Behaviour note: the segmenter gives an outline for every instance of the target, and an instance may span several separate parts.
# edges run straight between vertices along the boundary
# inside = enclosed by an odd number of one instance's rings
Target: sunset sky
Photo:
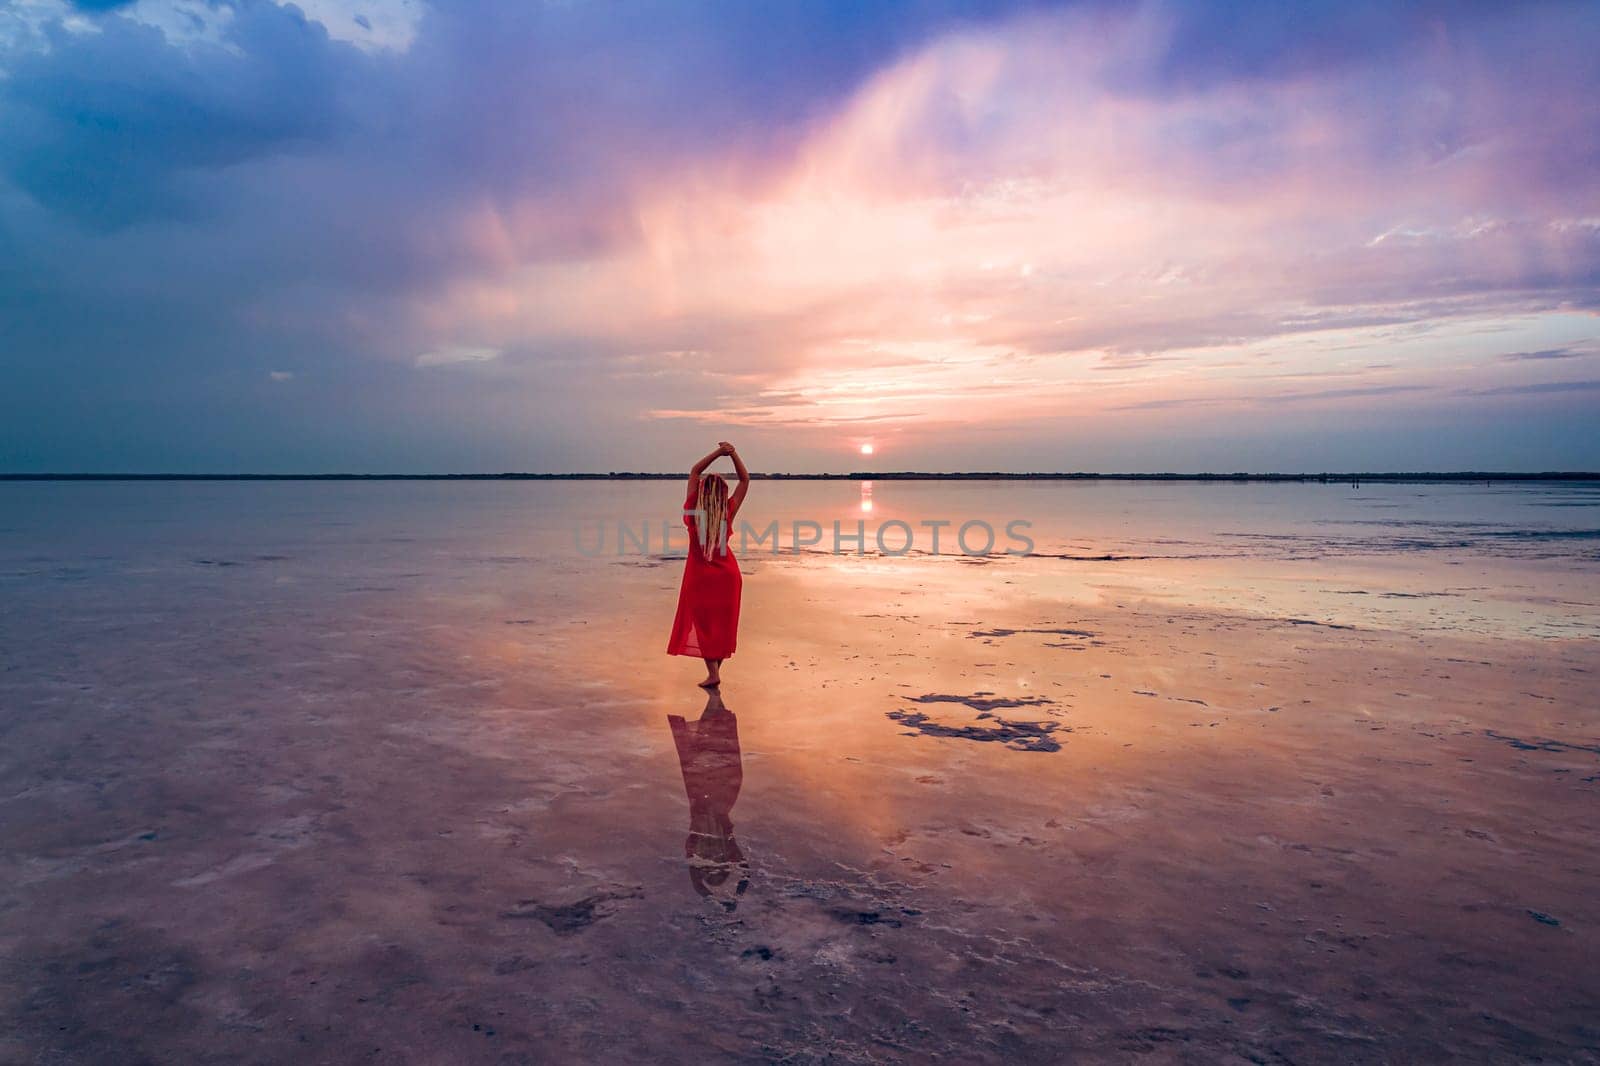
[[[1600,4],[763,3],[308,0],[304,3],[0,0],[0,471],[449,471],[680,470],[725,436],[759,469],[1241,470],[1600,469]]]

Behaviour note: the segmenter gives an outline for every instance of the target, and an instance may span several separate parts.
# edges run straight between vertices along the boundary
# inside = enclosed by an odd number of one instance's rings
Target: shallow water
[[[1486,635],[1600,636],[1600,484],[1584,483],[1380,485],[881,481],[875,482],[758,482],[742,517],[751,534],[733,543],[748,571],[799,565],[813,573],[874,573],[890,585],[924,569],[937,548],[937,573],[983,561],[1035,587],[1090,602],[1132,597],[1369,627],[1418,627]],[[156,599],[197,579],[196,567],[244,568],[212,594],[254,596],[262,586],[297,586],[299,595],[335,597],[381,585],[399,594],[478,590],[597,621],[613,611],[671,616],[671,597],[636,572],[683,550],[679,487],[673,482],[291,483],[17,483],[0,485],[0,580],[16,595],[92,578],[138,588]]]
[[[1600,579],[1595,486],[954,483],[756,483],[745,516],[779,523],[868,523],[867,555],[747,550],[744,624],[718,708],[694,687],[697,664],[662,655],[680,577],[657,532],[678,522],[675,483],[0,483],[0,975],[0,1059],[471,1061],[1060,1061],[1063,1056],[1344,1061],[1596,1056],[1596,795],[1600,793]],[[870,530],[889,520],[1030,521],[1038,555],[875,554]],[[620,521],[657,530],[647,551],[584,553],[585,537]]]

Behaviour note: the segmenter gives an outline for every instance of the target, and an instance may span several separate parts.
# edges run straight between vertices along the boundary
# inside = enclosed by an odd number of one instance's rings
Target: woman
[[[667,654],[695,656],[705,660],[708,675],[699,685],[708,689],[720,685],[720,664],[735,651],[742,582],[739,566],[729,547],[732,525],[749,487],[749,473],[733,445],[725,441],[691,468],[683,518],[691,536],[675,619]],[[718,474],[706,474],[706,468],[724,454],[731,457],[740,482],[730,495],[727,482]]]

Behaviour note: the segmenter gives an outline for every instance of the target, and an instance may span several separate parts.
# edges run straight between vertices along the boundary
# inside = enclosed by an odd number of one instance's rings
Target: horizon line
[[[1109,472],[899,471],[805,472],[751,472],[751,480],[1004,480],[1310,482],[1314,483],[1440,481],[1600,481],[1600,471],[1359,471],[1337,472],[1161,472],[1153,473]],[[0,481],[439,481],[670,480],[687,478],[688,472],[609,471],[548,473],[526,472],[475,473],[145,473],[79,472],[0,473]]]

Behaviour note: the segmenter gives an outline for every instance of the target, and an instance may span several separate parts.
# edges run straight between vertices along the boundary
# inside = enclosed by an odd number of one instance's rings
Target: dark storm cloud
[[[225,43],[178,47],[155,28],[122,18],[102,19],[99,32],[69,32],[57,26],[48,29],[48,50],[9,57],[0,96],[5,132],[0,138],[0,162],[16,185],[40,204],[79,221],[112,227],[155,216],[188,214],[204,198],[203,175],[283,152],[308,151],[328,142],[340,123],[340,84],[364,64],[356,50],[332,45],[323,29],[292,10],[264,3],[237,9]],[[227,203],[221,209],[234,212],[244,205]]]

